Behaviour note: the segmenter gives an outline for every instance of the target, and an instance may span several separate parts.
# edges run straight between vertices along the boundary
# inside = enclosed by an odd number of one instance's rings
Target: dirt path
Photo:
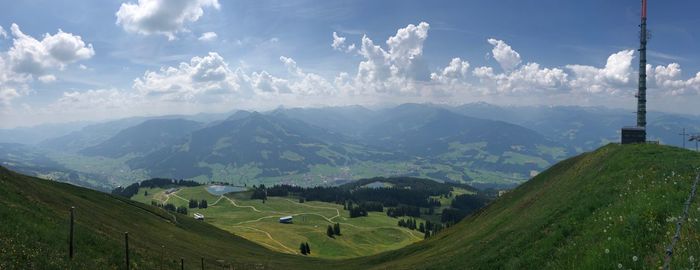
[[[189,202],[189,200],[182,197],[177,194],[177,192],[179,192],[179,190],[177,191],[172,193],[171,194],[171,195],[184,201]]]
[[[338,217],[340,217],[340,213],[338,209],[336,208],[328,207],[324,207],[309,205],[303,203],[299,203],[289,199],[284,199],[292,203],[303,206],[312,208],[323,209],[327,209],[334,210],[336,211],[336,215],[332,217],[328,218],[327,219],[324,215],[323,217],[330,222],[334,222],[332,220]]]
[[[259,210],[253,206],[242,206],[238,205],[235,201],[227,197],[225,197],[228,201],[232,203],[235,207],[242,208],[249,208],[256,212],[262,213],[263,212]]]
[[[221,200],[226,196],[221,195],[215,202],[209,205],[209,206],[213,206],[217,204],[220,200]]]
[[[286,246],[272,237],[268,232],[257,228],[245,226],[234,226],[232,227],[237,227],[249,229],[260,232],[264,233],[268,238],[278,244],[282,247],[288,251],[292,254],[296,254],[298,253],[294,250]]]

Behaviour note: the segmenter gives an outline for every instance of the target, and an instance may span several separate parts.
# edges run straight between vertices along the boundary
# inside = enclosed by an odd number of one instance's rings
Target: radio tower
[[[640,58],[639,65],[639,77],[638,92],[636,96],[638,100],[637,117],[637,127],[646,128],[646,49],[648,37],[647,30],[647,0],[642,0],[642,6],[641,21],[640,28],[641,28],[640,35],[640,45],[639,54]],[[646,131],[644,133],[645,137],[646,137]]]
[[[638,143],[642,143],[646,142],[646,80],[646,49],[648,37],[647,26],[647,0],[642,0],[640,32],[640,43],[639,54],[640,58],[639,65],[639,72],[638,91],[635,96],[637,99],[637,125],[633,127],[626,127],[622,128],[622,136],[621,144]]]

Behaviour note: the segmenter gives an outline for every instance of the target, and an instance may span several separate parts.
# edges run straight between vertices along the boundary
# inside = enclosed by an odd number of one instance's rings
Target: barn
[[[280,223],[291,224],[292,222],[292,218],[294,217],[290,216],[284,216],[286,217],[281,217],[279,220]]]

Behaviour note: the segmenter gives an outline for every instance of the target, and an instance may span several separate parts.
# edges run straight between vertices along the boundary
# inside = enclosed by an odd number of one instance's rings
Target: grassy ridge
[[[204,255],[208,258],[224,258],[228,261],[265,264],[266,269],[627,269],[652,269],[662,264],[665,247],[671,241],[677,220],[700,164],[700,155],[686,150],[656,145],[609,145],[596,151],[563,161],[493,203],[485,209],[436,236],[401,249],[367,257],[339,261],[317,259],[271,252],[257,245],[209,225],[179,217],[176,225],[168,214],[149,206],[80,188],[18,175],[2,169],[0,173],[0,221],[0,264],[1,269],[68,268],[64,253],[67,209],[71,204],[79,208],[77,268],[116,269],[121,260],[122,231],[136,232],[133,238],[135,268],[154,268],[157,264],[156,255],[161,243],[167,244],[169,258],[183,257],[190,262]],[[696,198],[692,204],[672,261],[672,268],[697,268],[700,255],[700,199]]]
[[[123,232],[130,231],[130,240],[132,269],[155,269],[159,267],[161,252],[165,253],[165,269],[177,268],[181,257],[191,267],[198,265],[201,257],[205,258],[208,265],[220,265],[216,260],[222,259],[228,264],[251,267],[256,265],[266,269],[318,267],[318,260],[273,252],[253,243],[210,225],[180,215],[168,213],[160,209],[122,198],[66,184],[38,179],[14,173],[0,167],[0,260],[0,269],[122,269],[124,259]],[[76,206],[76,256],[71,263],[67,259],[68,208]]]
[[[596,151],[563,161],[496,201],[479,213],[470,217],[436,237],[400,250],[364,259],[362,263],[369,263],[377,268],[422,269],[609,269],[632,269],[655,268],[662,265],[665,247],[669,244],[675,230],[675,225],[700,164],[700,155],[690,151],[658,145],[608,145]],[[692,204],[689,219],[684,225],[681,240],[676,247],[672,268],[686,268],[697,267],[700,250],[700,199],[696,198]]]

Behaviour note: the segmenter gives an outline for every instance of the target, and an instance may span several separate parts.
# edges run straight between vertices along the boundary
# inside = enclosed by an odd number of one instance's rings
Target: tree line
[[[188,213],[188,208],[183,206],[176,207],[175,205],[171,203],[163,204],[159,202],[155,201],[151,201],[151,205],[162,208],[163,209],[171,212],[175,212],[180,214],[187,215]]]
[[[490,198],[483,195],[473,194],[463,194],[457,196],[451,201],[450,208],[443,209],[441,217],[441,222],[448,224],[454,224],[458,222],[468,215],[484,207],[490,202]]]
[[[189,208],[196,208],[203,209],[208,208],[208,204],[207,200],[204,199],[200,200],[190,199],[188,205]]]
[[[191,180],[175,179],[155,178],[150,179],[139,182],[134,183],[126,187],[118,187],[112,190],[111,194],[120,196],[130,198],[137,194],[140,188],[162,188],[178,186],[184,186],[189,187],[202,185],[199,183]]]
[[[428,238],[436,234],[445,228],[444,224],[438,223],[434,223],[428,220],[425,223],[421,222],[419,224],[415,218],[409,218],[407,219],[400,219],[398,222],[398,226],[407,228],[411,230],[417,230],[422,233],[424,233],[424,238]]]

